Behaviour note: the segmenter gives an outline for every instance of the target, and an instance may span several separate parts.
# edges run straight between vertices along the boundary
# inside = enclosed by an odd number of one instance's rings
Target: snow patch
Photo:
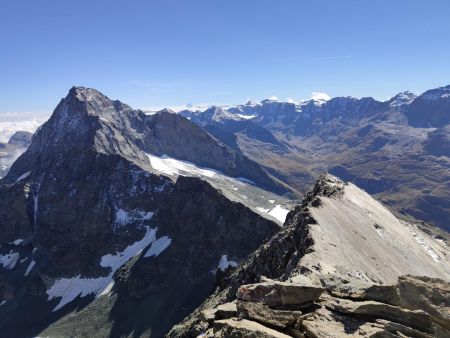
[[[11,243],[11,244],[18,245],[22,243],[23,241],[23,239],[18,239],[12,242]]]
[[[209,177],[213,177],[221,173],[213,169],[205,168],[201,168],[197,166],[193,163],[172,158],[166,155],[159,157],[149,154],[147,155],[150,161],[152,167],[156,170],[170,176],[182,174],[191,174]]]
[[[243,177],[238,177],[237,180],[239,180],[241,182],[246,183],[252,185],[256,185],[255,182],[252,181]]]
[[[164,236],[152,242],[152,243],[150,247],[145,254],[144,257],[156,257],[164,251],[171,244],[171,240],[168,236]]]
[[[440,243],[445,246],[447,246],[446,242],[442,239],[438,238],[435,238],[435,242],[436,241]]]
[[[20,253],[14,252],[11,250],[8,254],[2,255],[0,255],[0,264],[2,264],[3,268],[8,269],[10,269],[14,268],[20,256],[19,254]]]
[[[25,271],[25,276],[27,276],[31,271],[34,267],[36,263],[34,260],[32,260],[27,268],[26,273]]]
[[[414,238],[423,248],[433,259],[433,260],[437,262],[441,261],[441,257],[435,252],[431,246],[427,243],[426,242],[423,237],[421,237],[416,231],[415,232],[411,226],[410,228],[411,234],[412,234]]]
[[[235,184],[246,183],[244,184],[256,185],[253,181],[243,177],[233,178],[225,175],[219,171],[214,169],[206,168],[202,168],[191,162],[180,160],[164,155],[160,157],[146,153],[149,159],[152,167],[157,171],[169,176],[181,175],[198,177],[215,178],[224,178],[230,180]],[[237,190],[237,187],[232,189]]]
[[[129,212],[123,209],[117,209],[116,214],[116,224],[122,226],[133,223],[133,222],[138,221],[142,221],[149,220],[153,217],[154,213],[155,212],[147,212],[139,210],[135,210],[129,211]]]
[[[222,271],[224,271],[229,267],[237,267],[237,262],[229,260],[228,261],[227,255],[222,255],[219,261],[218,268],[219,269]]]
[[[256,115],[249,115],[239,114],[235,114],[239,117],[246,120],[252,119],[256,117]]]
[[[121,252],[117,252],[113,254],[104,255],[101,259],[100,265],[106,268],[110,268],[110,272],[108,276],[95,278],[84,278],[79,275],[71,278],[63,278],[56,280],[52,286],[47,290],[48,300],[61,297],[60,301],[52,311],[56,311],[64,306],[78,297],[84,297],[93,293],[97,297],[107,294],[110,292],[114,284],[113,275],[119,268],[133,257],[141,253],[143,249],[155,240],[156,229],[151,229],[147,227],[147,231],[142,239],[130,245]]]
[[[16,182],[19,182],[25,179],[30,176],[31,172],[32,171],[28,171],[17,178]]]
[[[279,221],[284,224],[286,217],[290,210],[288,209],[287,209],[281,205],[277,205],[267,213]]]
[[[267,209],[260,207],[256,207],[256,211],[257,210],[264,213],[268,213],[270,210],[271,209]]]
[[[37,192],[34,194],[33,192],[33,218],[35,231],[36,231],[37,225],[38,210],[39,204],[39,195],[40,185],[38,185]]]

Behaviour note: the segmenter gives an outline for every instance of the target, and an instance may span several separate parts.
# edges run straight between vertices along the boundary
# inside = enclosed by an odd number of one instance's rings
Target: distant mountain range
[[[265,323],[262,315],[270,311],[269,320],[279,316],[271,310],[296,311],[285,316],[298,316],[301,311],[315,317],[312,323],[292,328],[292,323],[271,335],[310,336],[323,331],[321,314],[330,318],[357,305],[335,310],[337,299],[319,299],[325,288],[338,287],[327,279],[336,277],[349,287],[394,284],[401,275],[425,275],[433,279],[428,292],[441,295],[450,280],[449,230],[450,200],[450,156],[448,149],[450,115],[449,86],[429,91],[417,97],[406,91],[385,102],[347,97],[310,101],[299,104],[269,100],[227,108],[211,107],[203,111],[184,110],[176,114],[168,110],[147,114],[90,88],[73,87],[35,134],[18,133],[5,145],[3,158],[17,158],[12,165],[6,164],[0,186],[0,330],[6,337],[129,337],[160,337],[233,336],[246,337],[235,321],[220,323],[219,305],[236,301],[236,297],[269,306],[257,321],[273,329],[278,326]],[[421,334],[447,334],[450,321],[436,309],[415,304],[408,312],[390,308],[388,317],[385,303],[381,313],[371,310],[371,320],[391,320],[381,325],[378,334],[387,334],[402,324],[401,333],[417,331]],[[294,308],[278,303],[288,285],[271,285],[278,282],[312,286],[312,295]],[[251,283],[269,283],[275,303],[263,303],[259,292],[247,294],[240,286]],[[260,327],[248,333],[247,337],[264,336]],[[348,325],[347,320],[329,319],[336,325]],[[417,310],[426,311],[427,317],[414,317]],[[253,319],[246,314],[249,327],[254,327]],[[233,308],[227,318],[238,316]],[[203,311],[214,309],[213,317]],[[418,318],[426,322],[410,324]],[[339,296],[349,298],[347,291]]]
[[[180,114],[188,118],[231,147],[241,152],[264,167],[275,176],[303,193],[311,185],[321,172],[328,171],[346,180],[353,182],[390,205],[416,217],[450,230],[448,219],[450,211],[450,85],[428,91],[418,96],[410,92],[402,92],[384,103],[371,98],[336,97],[329,100],[310,100],[298,104],[273,100],[265,100],[259,103],[251,102],[226,109],[215,107],[202,111],[181,110]]]

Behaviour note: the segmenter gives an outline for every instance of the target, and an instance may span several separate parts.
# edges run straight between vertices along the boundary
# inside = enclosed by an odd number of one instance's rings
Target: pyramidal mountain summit
[[[5,150],[0,186],[0,336],[9,337],[437,337],[450,337],[450,223],[450,86],[430,90],[418,96],[406,91],[383,103],[372,98],[343,97],[297,103],[269,100],[226,108],[212,107],[204,111],[185,110],[175,113],[167,109],[154,113],[134,109],[91,88],[73,87],[35,134],[18,133],[0,148]]]

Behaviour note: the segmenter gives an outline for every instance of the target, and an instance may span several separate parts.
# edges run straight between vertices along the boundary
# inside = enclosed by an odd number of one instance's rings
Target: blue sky
[[[206,0],[117,1],[89,0],[66,1],[60,0],[0,0],[0,113],[9,112],[51,111],[73,84],[97,88],[112,98],[116,98],[137,108],[202,103],[240,103],[250,98],[259,100],[274,95],[282,99],[289,97],[300,99],[309,97],[313,91],[325,92],[332,96],[351,95],[358,97],[371,95],[382,100],[406,88],[418,92],[450,83],[450,0],[330,0],[326,1]]]

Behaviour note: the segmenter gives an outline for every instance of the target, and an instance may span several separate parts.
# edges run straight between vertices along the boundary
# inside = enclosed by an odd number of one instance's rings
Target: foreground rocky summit
[[[450,283],[438,279],[425,277],[401,276],[395,284],[383,285],[352,281],[335,278],[322,278],[320,286],[303,285],[293,282],[279,282],[265,279],[260,283],[241,286],[238,290],[236,300],[201,312],[201,320],[196,327],[202,337],[265,337],[269,338],[298,337],[418,337],[448,337],[450,333]],[[171,337],[179,337],[184,335],[177,331]]]
[[[400,219],[380,203],[352,184],[343,182],[330,175],[322,175],[302,203],[291,211],[283,228],[226,276],[214,294],[195,311],[169,333],[168,337],[194,337],[201,334],[218,337],[336,337],[350,335],[390,337],[398,332],[406,336],[421,337],[434,336],[445,337],[449,332],[450,268],[448,242],[448,234],[410,219]],[[404,275],[416,275],[429,277],[401,277]]]

